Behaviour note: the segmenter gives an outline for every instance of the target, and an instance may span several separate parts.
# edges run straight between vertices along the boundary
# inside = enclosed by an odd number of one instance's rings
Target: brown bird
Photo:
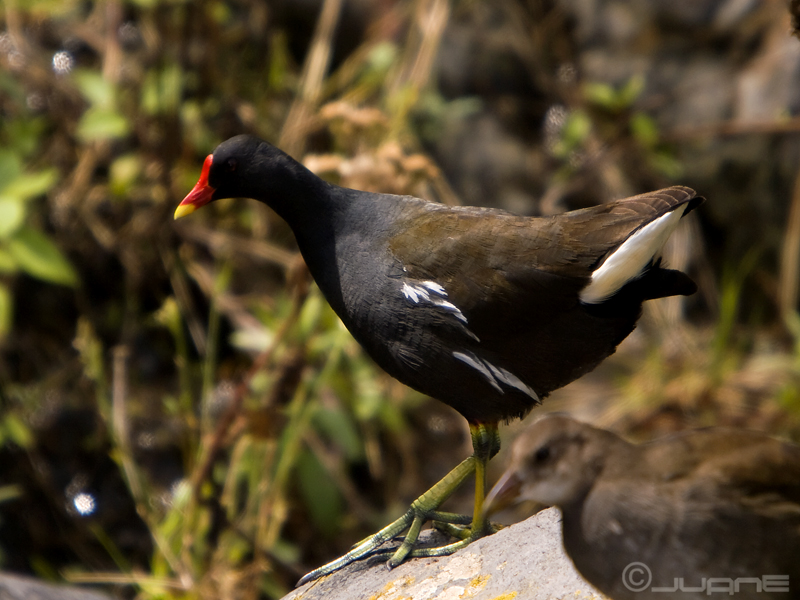
[[[510,466],[486,498],[485,508],[487,516],[522,499],[561,508],[564,548],[584,578],[614,600],[708,598],[712,592],[734,593],[736,598],[800,598],[800,447],[755,432],[717,428],[682,433],[637,446],[611,433],[559,415],[540,419],[514,442]]]
[[[274,146],[251,136],[238,136],[220,144],[205,162],[200,180],[174,212],[177,219],[218,198],[247,197],[266,203],[289,224],[311,273],[325,297],[358,342],[385,371],[407,385],[452,406],[468,420],[475,453],[453,469],[440,483],[417,499],[407,513],[341,558],[307,575],[303,581],[327,573],[368,555],[388,540],[408,529],[405,541],[389,560],[391,567],[412,556],[450,553],[493,530],[481,517],[486,463],[499,450],[498,422],[523,416],[549,393],[595,368],[633,330],[645,300],[694,292],[697,286],[682,272],[663,268],[660,256],[663,245],[682,217],[704,201],[689,188],[673,187],[598,206],[545,218],[522,217],[496,209],[446,206],[412,197],[372,193],[344,188],[326,182]],[[464,539],[439,549],[412,550],[423,522],[432,519],[465,525],[465,519],[439,512],[437,507],[473,472],[476,478],[475,507],[470,529],[450,531]]]

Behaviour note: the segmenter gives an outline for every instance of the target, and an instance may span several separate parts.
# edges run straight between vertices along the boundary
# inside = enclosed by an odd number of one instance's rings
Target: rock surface
[[[83,588],[50,584],[32,578],[4,573],[0,573],[0,600],[110,600],[111,597],[105,594]]]
[[[504,529],[496,534],[478,541],[449,557],[413,559],[392,570],[385,568],[384,559],[374,558],[356,563],[330,576],[309,583],[286,596],[283,600],[453,600],[459,599],[490,600],[555,600],[563,598],[586,600],[605,598],[581,578],[564,552],[561,541],[560,512],[556,509],[547,509],[525,521]]]

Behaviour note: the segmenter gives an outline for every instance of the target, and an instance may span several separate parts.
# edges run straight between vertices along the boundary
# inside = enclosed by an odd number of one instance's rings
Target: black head
[[[302,172],[308,173],[305,168],[279,149],[264,141],[250,135],[240,135],[224,141],[205,160],[200,178],[197,183],[176,209],[175,219],[188,215],[209,202],[225,198],[254,198],[268,203],[286,181],[294,179],[293,175]]]

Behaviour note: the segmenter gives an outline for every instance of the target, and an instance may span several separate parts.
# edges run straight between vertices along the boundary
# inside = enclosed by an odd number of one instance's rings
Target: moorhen
[[[704,200],[687,187],[675,187],[546,218],[522,217],[491,208],[451,207],[415,198],[347,189],[326,182],[279,149],[255,137],[241,135],[223,142],[206,158],[199,181],[174,212],[177,219],[216,199],[245,196],[265,203],[288,223],[311,273],[327,300],[357,341],[384,371],[416,390],[448,404],[468,419],[475,452],[417,500],[406,514],[340,558],[303,577],[302,583],[371,554],[386,541],[409,529],[404,541],[387,562],[394,567],[408,556],[447,555],[493,529],[482,517],[486,462],[499,451],[498,422],[521,417],[549,393],[595,368],[633,330],[644,300],[694,292],[696,287],[686,274],[661,267],[660,250],[680,219]],[[475,505],[471,528],[455,527],[471,522],[464,517],[436,511],[439,505],[474,471],[476,478]],[[423,522],[432,519],[463,539],[438,549],[413,549]]]
[[[561,508],[564,548],[584,578],[613,600],[701,599],[716,591],[739,598],[800,598],[800,447],[758,433],[734,429],[714,428],[685,432],[640,445],[630,444],[614,434],[559,415],[543,417],[514,441],[510,466],[486,498],[485,509],[488,516],[516,501],[529,500]]]

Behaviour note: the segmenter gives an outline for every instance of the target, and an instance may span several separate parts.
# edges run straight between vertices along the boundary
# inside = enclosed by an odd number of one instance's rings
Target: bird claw
[[[471,534],[472,530],[470,527],[465,527],[446,522],[437,521],[433,521],[432,526],[438,531],[451,537],[461,540],[468,538]]]
[[[456,513],[437,511],[432,510],[416,514],[426,520],[434,523],[445,523],[464,526],[471,525],[473,518],[472,516]],[[372,535],[358,541],[350,547],[351,551],[360,546],[370,541],[376,535]],[[391,538],[385,542],[398,541],[402,542],[406,537],[401,534],[397,534]],[[380,552],[387,553],[391,553],[394,549],[384,549]],[[410,514],[406,513],[401,519],[408,519]],[[414,512],[412,508],[409,512]],[[412,521],[414,515],[412,514]]]
[[[363,540],[343,556],[308,573],[297,582],[298,587],[310,581],[332,573],[358,560],[378,555],[391,555],[386,565],[393,569],[409,557],[446,556],[464,547],[476,539],[495,532],[497,528],[488,522],[481,509],[484,497],[485,469],[486,462],[499,450],[499,439],[496,424],[479,424],[470,426],[475,453],[457,466],[427,492],[415,500],[405,514],[372,536]],[[476,478],[476,498],[475,511],[472,517],[441,511],[437,509],[472,473]],[[422,526],[427,521],[433,521],[459,540],[444,546],[429,548],[415,548]],[[392,540],[406,530],[407,532],[399,546],[391,548],[380,548],[384,544]]]
[[[388,555],[387,568],[393,569],[409,558],[448,556],[476,540],[499,530],[502,526],[486,522],[476,531],[471,527],[472,517],[451,513],[444,513],[437,511],[419,511],[412,507],[401,517],[374,535],[364,539],[343,556],[305,575],[298,583],[298,587],[308,582],[336,571],[358,560]],[[443,546],[419,548],[415,548],[423,523],[430,520],[436,530],[459,540]],[[384,544],[402,538],[400,546],[390,547],[380,547]],[[400,535],[407,530],[405,536]]]

